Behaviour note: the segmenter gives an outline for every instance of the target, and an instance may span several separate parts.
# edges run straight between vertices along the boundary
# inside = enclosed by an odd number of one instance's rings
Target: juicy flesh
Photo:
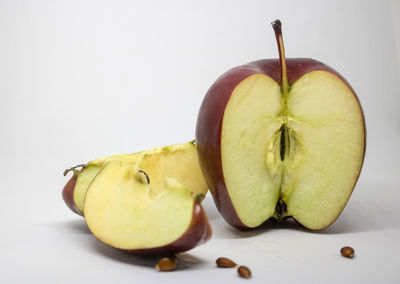
[[[167,146],[162,148],[155,148],[145,153],[139,163],[139,168],[151,176],[150,182],[153,187],[152,194],[158,194],[157,188],[161,190],[166,178],[169,180],[176,180],[191,191],[193,195],[203,199],[209,189],[203,177],[198,160],[196,145],[189,143]]]
[[[104,242],[114,247],[122,249],[138,249],[153,248],[166,245],[176,240],[186,232],[192,220],[194,200],[202,199],[207,192],[208,188],[202,175],[197,156],[196,147],[193,143],[185,143],[159,148],[154,148],[136,156],[136,160],[116,159],[109,161],[92,181],[86,194],[84,205],[84,213],[87,224],[94,235]]]
[[[103,167],[96,165],[89,165],[79,174],[77,182],[75,186],[74,195],[74,200],[76,205],[81,212],[83,212],[83,206],[86,193],[87,189],[92,181],[101,169]]]
[[[122,161],[114,160],[108,162],[93,181],[86,195],[84,211],[86,221],[93,234],[102,241],[114,247],[122,249],[142,249],[159,247],[171,243],[183,235],[190,225],[192,217],[194,200],[190,191],[176,182],[164,182],[162,193],[152,194],[153,188],[151,184],[144,183],[138,178],[137,169],[131,164]],[[158,187],[155,191],[161,191]]]
[[[88,163],[78,176],[74,191],[74,201],[79,210],[83,213],[84,202],[86,193],[89,186],[92,181],[100,171],[107,161],[112,160],[127,160],[133,163],[137,161],[140,156],[142,152],[132,154],[122,154],[110,156],[105,158],[99,159],[94,160]]]
[[[208,191],[208,187],[202,175],[197,156],[196,147],[193,143],[189,142],[163,147],[159,147],[144,151],[132,154],[120,154],[94,160],[88,163],[79,175],[74,191],[74,201],[79,210],[83,213],[84,202],[86,193],[90,184],[106,163],[111,160],[123,160],[129,163],[136,164],[140,162],[141,169],[151,175],[153,183],[162,182],[163,177],[179,179],[181,183],[192,191],[194,195],[203,195],[197,200],[202,200]]]
[[[313,71],[298,79],[291,87],[288,95],[283,101],[279,84],[268,76],[261,74],[252,75],[238,85],[231,96],[225,111],[221,136],[221,150],[223,171],[226,185],[236,212],[243,223],[249,227],[256,227],[271,217],[278,219],[288,216],[292,216],[303,225],[311,229],[321,229],[332,223],[342,211],[350,196],[361,168],[364,148],[364,128],[362,114],[358,101],[345,83],[333,74],[323,71]]]

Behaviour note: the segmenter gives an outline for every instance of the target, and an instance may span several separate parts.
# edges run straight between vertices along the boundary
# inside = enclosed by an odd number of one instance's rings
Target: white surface
[[[213,267],[216,257],[227,256],[252,268],[255,283],[400,283],[400,220],[399,192],[400,154],[400,89],[398,84],[400,65],[400,9],[397,1],[145,1],[0,1],[0,133],[1,180],[0,283],[109,283],[160,283],[241,282],[234,270],[223,270]],[[271,224],[252,232],[238,232],[227,225],[219,216],[209,197],[205,204],[214,232],[213,240],[183,255],[183,269],[172,273],[156,273],[152,266],[156,260],[144,260],[108,248],[89,234],[82,219],[68,211],[61,198],[61,189],[66,180],[62,175],[64,168],[102,156],[188,141],[193,138],[198,109],[205,93],[214,80],[229,68],[255,59],[278,57],[272,29],[267,23],[276,18],[282,19],[287,57],[311,57],[326,63],[340,72],[352,85],[358,94],[365,112],[368,132],[367,153],[364,169],[350,202],[337,222],[322,232],[309,232],[290,222],[279,226]],[[338,252],[343,245],[352,245],[356,251],[356,258],[349,260],[341,257]]]

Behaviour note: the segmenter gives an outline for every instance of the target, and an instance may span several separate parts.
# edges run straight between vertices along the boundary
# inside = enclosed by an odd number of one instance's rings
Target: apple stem
[[[282,95],[283,101],[284,119],[286,118],[286,101],[289,91],[289,85],[287,75],[287,70],[285,54],[283,39],[282,34],[281,21],[278,19],[271,23],[273,27],[275,34],[276,39],[279,52],[279,59],[281,67],[281,85]]]
[[[65,170],[63,173],[64,177],[65,176],[71,171],[74,171],[75,173],[75,169],[79,167],[83,168],[82,169],[86,167],[88,165],[84,164],[81,164],[77,165]]]

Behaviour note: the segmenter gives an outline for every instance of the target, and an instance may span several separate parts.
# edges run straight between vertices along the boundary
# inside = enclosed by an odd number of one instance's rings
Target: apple
[[[129,159],[133,163],[139,158],[141,153],[137,153],[133,154],[122,154],[109,156],[105,158],[99,158],[89,162],[86,164],[81,164],[70,168],[64,171],[64,177],[71,171],[73,172],[73,175],[63,188],[62,192],[62,196],[68,208],[69,208],[75,213],[79,215],[83,216],[83,208],[84,200],[88,186],[105,164],[107,161],[115,159]],[[80,168],[79,170],[76,168]]]
[[[338,72],[318,61],[306,58],[285,59],[285,55],[280,20],[272,22],[279,51],[279,59],[271,59],[255,61],[232,69],[223,74],[209,89],[199,111],[196,130],[196,139],[200,165],[217,207],[227,222],[240,229],[255,228],[271,218],[279,220],[290,216],[307,228],[314,230],[326,228],[336,220],[346,205],[358,179],[363,163],[365,148],[365,126],[363,112],[356,94],[350,85]]]
[[[167,149],[163,151],[165,156],[144,153],[142,160],[135,165],[124,160],[109,160],[89,185],[84,202],[84,214],[87,225],[93,235],[103,242],[115,248],[136,254],[147,255],[170,255],[188,250],[209,240],[211,236],[211,229],[206,215],[200,204],[201,195],[194,194],[187,185],[198,186],[199,179],[193,175],[193,159],[188,159],[186,163],[181,163],[186,154],[182,152],[182,157],[177,160],[178,150],[171,148],[170,154]]]
[[[160,178],[163,176],[175,178],[179,177],[181,183],[192,191],[201,202],[209,189],[203,177],[199,166],[196,149],[194,142],[186,143],[154,148],[149,150],[131,154],[120,154],[94,160],[86,164],[79,165],[66,170],[63,175],[67,175],[69,171],[73,171],[73,175],[63,188],[62,195],[67,206],[74,212],[79,215],[83,216],[84,208],[84,201],[89,185],[108,161],[113,160],[117,160],[124,161],[131,164],[138,164],[147,171],[154,177]]]

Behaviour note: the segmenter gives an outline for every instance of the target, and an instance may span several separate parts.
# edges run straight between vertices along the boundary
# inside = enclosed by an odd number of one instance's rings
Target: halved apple
[[[281,219],[290,216],[309,229],[322,229],[333,223],[343,210],[354,188],[362,166],[365,148],[365,130],[363,113],[356,94],[344,78],[331,68],[313,59],[285,59],[280,21],[276,20],[273,24],[278,44],[280,59],[272,59],[256,61],[234,68],[219,78],[209,90],[200,109],[197,123],[196,136],[200,164],[218,209],[230,224],[241,229],[255,228],[270,218]]]
[[[186,143],[154,148],[149,150],[131,154],[120,154],[94,160],[84,165],[78,165],[82,167],[79,171],[74,167],[65,171],[66,175],[71,169],[74,174],[64,187],[62,194],[65,202],[72,211],[82,216],[85,196],[88,188],[90,184],[107,162],[111,160],[120,160],[132,164],[140,163],[140,167],[155,178],[160,178],[165,176],[174,178],[179,176],[183,185],[191,190],[197,197],[200,202],[203,199],[209,189],[203,177],[198,161],[196,146],[193,142]]]
[[[87,224],[94,236],[110,246],[136,254],[151,255],[166,255],[185,251],[208,240],[211,236],[211,227],[197,197],[184,183],[191,184],[196,182],[192,180],[193,175],[190,170],[184,168],[184,163],[174,163],[182,160],[176,158],[176,149],[170,148],[171,152],[159,150],[166,155],[163,159],[159,154],[145,154],[136,165],[120,160],[112,160],[107,163],[91,183],[86,194],[84,205],[84,213]]]

